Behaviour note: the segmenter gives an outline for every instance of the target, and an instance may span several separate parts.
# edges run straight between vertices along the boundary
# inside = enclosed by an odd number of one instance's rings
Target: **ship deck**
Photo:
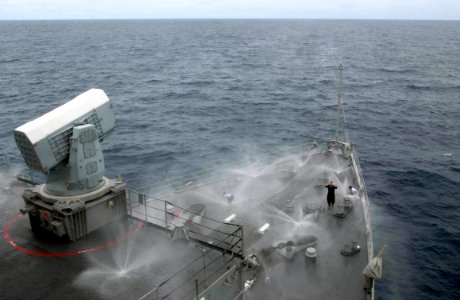
[[[131,192],[130,211],[133,218],[103,228],[70,245],[38,238],[32,234],[26,217],[16,217],[16,222],[11,222],[23,204],[19,196],[25,185],[14,181],[2,182],[1,196],[1,226],[9,229],[0,243],[0,278],[2,294],[7,298],[52,299],[104,299],[111,298],[138,299],[146,295],[145,299],[153,299],[152,288],[162,285],[161,299],[176,299],[165,291],[175,289],[180,281],[166,280],[187,264],[202,272],[199,258],[210,260],[219,260],[219,264],[209,267],[207,272],[215,272],[215,279],[222,273],[222,266],[234,266],[235,257],[226,253],[219,258],[219,244],[215,243],[216,220],[222,222],[221,231],[226,231],[222,226],[241,225],[244,244],[238,246],[237,256],[256,255],[260,266],[247,280],[255,280],[246,293],[246,299],[367,299],[363,289],[365,281],[362,271],[369,260],[369,227],[366,219],[367,197],[351,158],[345,158],[341,151],[324,151],[318,148],[301,155],[293,155],[266,166],[256,166],[235,170],[230,177],[209,183],[188,182],[182,190],[156,196],[154,190],[141,194]],[[325,185],[332,179],[337,186],[335,209],[327,209]],[[341,249],[353,242],[360,244],[360,252],[349,256],[341,255]],[[349,184],[359,189],[359,194],[349,197],[353,209],[343,208]],[[313,259],[305,255],[306,246],[316,248],[317,257]],[[344,218],[335,215],[342,208],[347,212]],[[203,254],[207,242],[212,247]],[[192,272],[178,276],[187,279]],[[193,282],[188,282],[188,288],[194,288]],[[194,241],[201,242],[199,247]]]

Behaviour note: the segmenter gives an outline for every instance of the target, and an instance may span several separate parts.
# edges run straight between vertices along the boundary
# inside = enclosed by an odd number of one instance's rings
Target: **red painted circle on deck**
[[[119,238],[105,244],[104,244],[90,248],[79,250],[67,252],[55,253],[50,253],[38,251],[33,251],[25,248],[15,243],[12,239],[9,233],[10,228],[15,224],[22,215],[23,214],[18,214],[8,223],[3,232],[3,235],[5,239],[14,249],[27,254],[30,255],[46,257],[61,257],[78,255],[82,254],[101,250],[107,248],[125,240],[129,238],[143,227],[144,223],[143,221],[140,221],[138,225],[129,232]]]

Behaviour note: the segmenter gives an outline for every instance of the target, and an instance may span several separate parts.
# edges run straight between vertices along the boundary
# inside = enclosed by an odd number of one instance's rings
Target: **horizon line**
[[[138,21],[159,20],[326,20],[349,21],[460,21],[460,19],[415,19],[393,18],[298,18],[282,17],[260,18],[255,17],[253,18],[241,17],[243,18],[233,17],[215,17],[210,18],[194,17],[185,18],[171,17],[169,18],[53,18],[43,19],[39,18],[33,19],[0,19],[0,21],[133,21],[140,20]]]

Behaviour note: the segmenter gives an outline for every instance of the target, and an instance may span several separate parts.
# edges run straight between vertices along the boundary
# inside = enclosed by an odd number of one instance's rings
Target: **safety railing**
[[[353,146],[352,155],[353,169],[355,173],[355,177],[357,181],[361,195],[365,222],[366,226],[367,243],[368,253],[368,260],[370,261],[373,256],[373,239],[371,221],[371,211],[367,191],[360,164],[358,154]]]
[[[199,204],[184,208],[165,200],[135,191],[129,190],[128,210],[131,216],[145,221],[146,223],[166,231],[173,239],[178,238],[191,240],[201,245],[202,254],[194,259],[187,265],[160,283],[140,299],[198,299],[197,296],[203,293],[208,289],[209,285],[225,274],[230,266],[230,262],[235,258],[244,258],[243,226],[238,224],[225,223],[204,215],[205,206]],[[241,287],[234,285],[225,293],[237,295]],[[224,288],[231,285],[223,285]]]
[[[215,287],[216,283],[220,285],[221,292],[228,296],[238,295],[242,289],[239,279],[241,274],[232,264],[232,257],[220,252],[202,247],[202,253],[194,257],[192,261],[158,284],[151,290],[138,299],[142,300],[164,300],[168,299],[183,300],[190,300],[201,299],[201,296],[205,294]],[[233,297],[228,299],[235,299]]]
[[[186,237],[208,244],[213,247],[217,247],[223,251],[237,255],[243,256],[243,246],[242,225],[222,222],[204,215],[205,209],[205,205],[197,204],[184,208],[171,202],[131,190],[129,190],[128,210],[131,216],[145,221],[149,224],[156,226],[172,234],[179,230],[183,230]]]

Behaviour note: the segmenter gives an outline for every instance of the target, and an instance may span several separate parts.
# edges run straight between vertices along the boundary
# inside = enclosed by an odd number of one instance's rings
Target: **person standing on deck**
[[[330,208],[332,207],[333,209],[335,202],[335,189],[337,189],[337,186],[334,185],[333,181],[330,181],[328,185],[324,186],[328,189],[327,199],[328,207]]]

